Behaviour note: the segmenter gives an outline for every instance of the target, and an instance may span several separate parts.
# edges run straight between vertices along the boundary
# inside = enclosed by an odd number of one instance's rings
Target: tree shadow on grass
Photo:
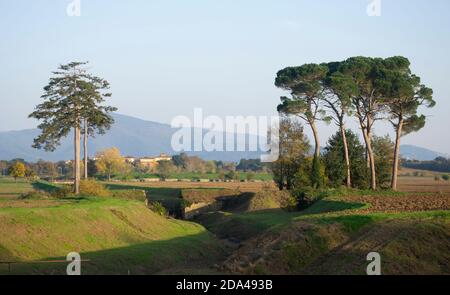
[[[225,257],[225,251],[213,237],[209,232],[205,231],[194,235],[189,235],[166,240],[153,241],[129,246],[92,252],[80,252],[81,260],[90,260],[81,263],[81,273],[85,275],[116,274],[126,275],[129,274],[155,274],[165,270],[181,268],[187,268],[192,269],[201,268],[206,270],[213,265]],[[11,274],[53,274],[62,275],[66,274],[67,263],[62,262],[54,264],[46,263],[14,264],[11,268]],[[50,257],[43,260],[45,261],[60,260],[64,261],[67,257]],[[5,269],[1,269],[0,274],[4,274]]]

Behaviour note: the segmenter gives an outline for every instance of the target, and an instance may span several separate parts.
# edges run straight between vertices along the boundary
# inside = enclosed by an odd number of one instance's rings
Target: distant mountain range
[[[114,114],[115,123],[111,129],[104,135],[91,138],[89,142],[89,148],[90,156],[93,156],[99,150],[111,147],[118,147],[121,151],[123,155],[129,155],[137,157],[154,156],[161,153],[174,154],[178,153],[173,150],[171,146],[172,135],[179,129],[173,129],[170,125],[147,121],[128,116],[118,114]],[[61,146],[59,146],[55,152],[51,153],[35,149],[31,147],[34,138],[39,134],[39,130],[35,129],[28,130],[0,132],[0,159],[11,160],[9,159],[20,158],[30,161],[34,161],[41,159],[53,161],[64,160],[73,158],[73,144],[71,135],[61,141]],[[197,155],[207,160],[238,161],[243,158],[259,158],[261,152],[187,152],[191,155]],[[423,148],[411,145],[402,145],[401,152],[404,157],[408,159],[425,160],[432,160],[440,156],[446,156],[443,154]]]
[[[98,151],[106,148],[115,147],[119,148],[122,154],[138,157],[155,156],[161,153],[166,153],[171,155],[179,153],[173,150],[171,145],[172,135],[180,129],[171,128],[169,124],[163,124],[118,114],[114,114],[115,123],[109,131],[104,135],[98,135],[94,138],[89,138],[89,153],[91,157]],[[11,160],[9,159],[20,158],[30,161],[35,161],[41,159],[53,161],[65,160],[73,158],[73,134],[71,134],[61,141],[61,145],[53,152],[48,152],[32,148],[33,140],[39,133],[39,129],[32,129],[28,130],[0,132],[0,159]],[[197,155],[206,160],[238,161],[243,158],[259,158],[261,152],[186,152],[190,155]]]
[[[448,158],[448,155],[430,150],[425,148],[420,147],[413,145],[402,145],[401,148],[401,153],[403,157],[404,158],[410,160],[428,161],[436,159],[438,157],[444,157]]]

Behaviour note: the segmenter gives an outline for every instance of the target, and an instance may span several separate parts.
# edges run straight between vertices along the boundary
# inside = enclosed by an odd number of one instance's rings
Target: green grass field
[[[54,186],[44,182],[31,184],[24,181],[15,182],[11,179],[3,178],[0,182],[1,201],[0,208],[0,261],[25,262],[12,265],[11,274],[64,274],[67,263],[55,264],[41,264],[36,261],[63,260],[69,252],[79,252],[83,258],[91,261],[83,263],[82,272],[86,274],[212,274],[220,273],[243,274],[364,274],[367,253],[377,250],[383,257],[383,272],[387,274],[450,274],[450,226],[449,195],[436,193],[407,193],[336,190],[327,191],[320,200],[304,211],[292,212],[274,208],[250,212],[235,211],[206,213],[201,215],[192,222],[162,217],[149,210],[142,201],[84,196],[64,199],[44,198],[20,199],[20,195],[36,188],[48,190]],[[113,191],[140,189],[145,190],[151,199],[167,202],[180,202],[181,188],[150,187],[109,182],[108,188]],[[9,273],[7,266],[0,264],[0,275]],[[271,201],[263,197],[260,202]]]
[[[15,180],[11,178],[0,177],[0,201],[2,200],[13,199],[18,197],[23,193],[25,193],[33,190],[33,187],[31,183],[26,181],[22,179],[18,179],[17,181],[13,181]]]
[[[207,266],[223,254],[220,245],[204,227],[195,223],[162,217],[148,210],[142,202],[109,198],[98,198],[82,197],[77,199],[55,200],[45,208],[37,205],[47,200],[29,200],[37,206],[23,207],[23,201],[17,200],[17,207],[0,208],[0,261],[31,262],[35,261],[64,259],[69,252],[79,252],[83,259],[89,259],[92,261],[83,265],[83,273],[107,273],[117,274],[138,273],[155,273],[169,268],[192,267],[193,269]],[[13,264],[11,273],[64,273],[66,265],[38,264]],[[9,196],[14,196],[29,189],[29,183],[19,183],[16,187],[4,180],[0,186],[4,192],[9,191]],[[0,273],[7,274],[7,265],[0,265]]]

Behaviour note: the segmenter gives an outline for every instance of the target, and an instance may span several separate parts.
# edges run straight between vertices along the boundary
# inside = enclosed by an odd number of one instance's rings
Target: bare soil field
[[[439,180],[439,181],[435,180],[434,177],[399,177],[399,190],[405,192],[427,192],[446,193],[450,193],[450,181]]]

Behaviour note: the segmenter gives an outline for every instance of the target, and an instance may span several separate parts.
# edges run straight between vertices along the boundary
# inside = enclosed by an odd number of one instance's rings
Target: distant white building
[[[126,156],[125,158],[124,156],[125,162],[132,164],[136,162],[137,159],[138,161],[138,158],[130,156]]]
[[[136,159],[135,162],[147,167],[153,168],[156,167],[159,162],[164,161],[169,161],[173,158],[172,157],[164,153],[162,153],[158,156],[154,157],[147,157]]]

